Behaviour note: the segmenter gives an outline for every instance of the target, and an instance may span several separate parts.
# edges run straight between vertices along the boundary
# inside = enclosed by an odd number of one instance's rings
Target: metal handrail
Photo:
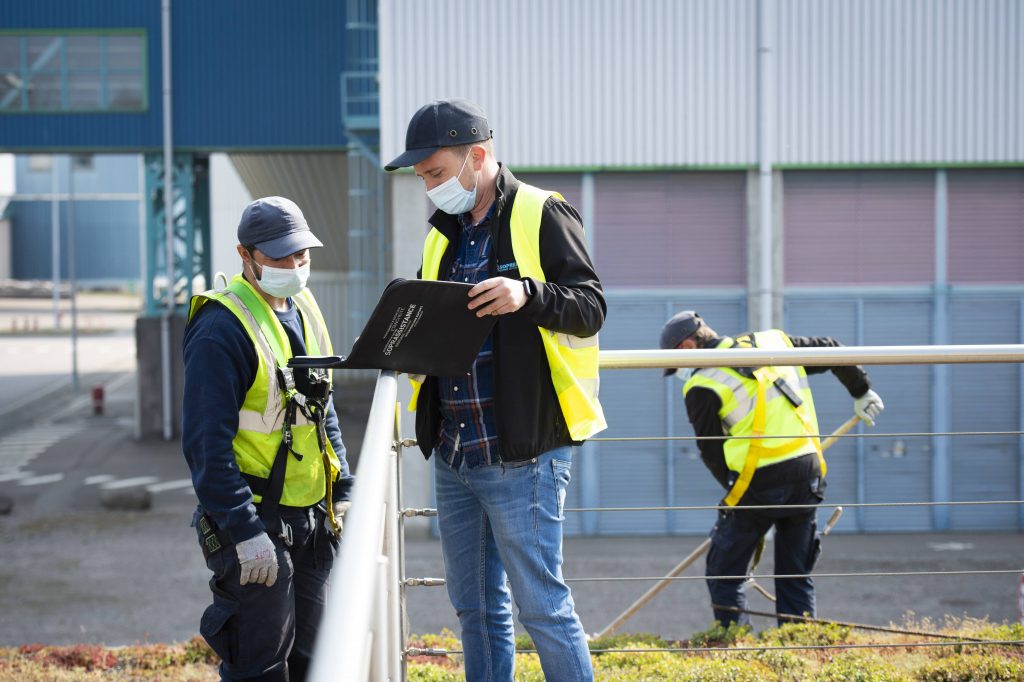
[[[395,411],[397,403],[397,380],[394,372],[381,372],[377,381],[360,455],[358,476],[353,489],[352,509],[347,513],[340,554],[330,582],[336,587],[330,591],[317,638],[310,676],[311,682],[338,682],[393,679],[400,679],[402,640],[395,632],[392,599],[397,599],[399,587],[388,579],[389,567],[399,556],[396,544],[399,507],[397,498],[396,467]]]
[[[656,350],[605,350],[600,352],[600,369],[645,369],[722,367],[724,357],[730,367],[750,367],[776,365],[786,366],[878,365],[991,363],[1014,363],[1024,361],[1024,343],[998,345],[874,346],[854,346],[815,348],[796,348],[779,350],[735,348],[728,349]]]
[[[354,488],[352,508],[346,519],[346,532],[332,581],[338,587],[330,592],[320,629],[310,678],[311,682],[405,679],[405,637],[404,590],[409,586],[445,584],[443,579],[406,578],[402,565],[402,526],[405,515],[429,514],[435,510],[403,509],[399,479],[402,438],[396,429],[397,385],[395,372],[380,372],[360,455],[359,475]],[[875,346],[771,350],[757,349],[641,350],[601,351],[600,369],[659,369],[675,367],[720,367],[726,357],[728,366],[801,365],[805,366],[994,363],[1024,363],[1024,344],[1009,345]],[[1016,570],[938,571],[813,574],[817,578],[966,575],[1020,572]],[[866,503],[847,506],[915,506],[985,504],[1016,504],[1020,501],[996,500],[984,502],[944,502]],[[566,509],[572,512],[719,509],[718,504],[680,507]],[[639,582],[665,579],[658,576],[567,578],[568,583],[600,581]],[[672,576],[672,580],[705,580],[706,576]],[[754,578],[793,577],[765,573]],[[700,440],[693,437],[670,437],[663,440]],[[1020,435],[1019,431],[997,433],[1001,435]],[[900,435],[961,435],[959,434],[897,434]],[[977,435],[993,435],[997,432],[978,432]],[[677,649],[694,652],[700,649]]]

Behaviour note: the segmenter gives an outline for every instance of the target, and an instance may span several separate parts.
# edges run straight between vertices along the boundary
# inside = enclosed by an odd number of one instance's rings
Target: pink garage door
[[[921,283],[931,282],[934,275],[934,173],[930,171],[794,171],[784,173],[784,281],[791,285],[833,284],[872,285]]]
[[[1024,170],[957,170],[948,172],[949,250],[949,278],[952,283],[1024,283]]]
[[[718,173],[601,173],[595,175],[595,260],[605,287],[682,286],[746,286],[746,244],[745,177],[743,173],[722,172]]]

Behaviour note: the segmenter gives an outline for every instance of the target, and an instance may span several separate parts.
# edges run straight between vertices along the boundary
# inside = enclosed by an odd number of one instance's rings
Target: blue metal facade
[[[80,281],[120,284],[138,280],[141,275],[140,177],[139,158],[134,155],[95,155],[88,168],[76,168],[74,175],[74,208],[76,277]],[[32,170],[26,156],[17,156],[15,169],[18,194],[8,207],[6,215],[11,220],[12,272],[14,279],[52,279],[52,202],[44,198],[52,191],[52,170]],[[61,198],[59,205],[61,262],[60,279],[67,280],[70,212],[67,197],[69,191],[68,174],[70,157],[62,155],[55,157],[57,168],[57,191]],[[125,195],[123,199],[106,198],[114,195]]]
[[[289,4],[268,0],[205,2],[201,0],[172,0],[172,67],[174,143],[178,151],[302,149],[342,149],[347,142],[341,124],[341,75],[345,68],[345,3],[335,0],[309,0]],[[61,33],[142,30],[146,37],[147,109],[141,112],[97,113],[0,113],[0,151],[77,150],[157,150],[162,145],[161,0],[6,0],[0,4],[0,30],[7,34],[23,32]]]

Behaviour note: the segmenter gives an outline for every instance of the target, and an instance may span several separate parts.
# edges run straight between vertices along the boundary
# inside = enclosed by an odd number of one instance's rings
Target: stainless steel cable
[[[922,437],[977,436],[1024,436],[1024,431],[959,431],[957,432],[901,432],[877,433],[818,434],[812,437],[823,439],[832,437],[837,438],[889,438]],[[764,439],[790,439],[811,436],[801,433],[799,434],[769,435],[757,436],[753,435],[743,436],[725,435],[719,436],[663,436],[641,437],[596,437],[588,439],[588,442],[652,442],[675,441],[706,441],[729,440]]]
[[[590,654],[617,653],[634,653],[639,654],[662,653],[704,653],[727,654],[735,652],[757,652],[807,650],[833,650],[877,648],[955,647],[960,646],[1024,646],[1024,640],[993,640],[979,641],[961,640],[963,641],[919,642],[898,642],[851,644],[813,645],[789,645],[758,647],[669,647],[638,649],[617,648],[609,649],[591,649]],[[454,650],[426,648],[408,648],[403,652],[407,657],[416,656],[433,656],[440,657],[463,654],[463,650]],[[536,654],[535,650],[522,650],[516,649],[515,654]]]
[[[682,511],[705,510],[757,510],[842,507],[848,508],[897,507],[971,506],[1002,505],[1024,505],[1024,500],[993,500],[989,501],[907,502],[851,503],[830,503],[808,504],[731,506],[721,505],[661,506],[637,507],[603,507],[565,508],[564,512],[623,512],[646,511]]]
[[[1012,569],[977,570],[943,571],[865,572],[835,573],[791,574],[729,575],[697,576],[681,576],[669,577],[665,576],[643,577],[634,576],[628,577],[602,577],[568,578],[564,582],[643,582],[693,580],[706,580],[710,579],[723,580],[770,579],[839,578],[889,577],[979,575],[1002,575],[1009,574],[1018,575],[1022,572],[1020,568]]]

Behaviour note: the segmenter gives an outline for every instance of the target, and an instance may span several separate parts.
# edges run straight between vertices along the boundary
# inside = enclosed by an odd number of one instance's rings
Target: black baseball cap
[[[254,246],[271,259],[280,259],[308,248],[322,247],[324,245],[312,233],[299,207],[292,201],[284,197],[272,196],[258,199],[250,204],[244,209],[237,231],[238,242],[244,246]]]
[[[426,159],[441,148],[463,145],[490,139],[492,135],[485,113],[478,105],[463,99],[451,99],[449,100],[436,100],[422,107],[413,115],[408,127],[406,139],[406,151],[397,157],[384,167],[386,171],[393,171],[399,168],[412,166]]]
[[[696,311],[681,311],[668,320],[662,328],[660,338],[660,349],[675,349],[685,340],[694,334],[704,324],[702,319]],[[664,375],[668,376],[677,372],[676,368],[665,369]]]

